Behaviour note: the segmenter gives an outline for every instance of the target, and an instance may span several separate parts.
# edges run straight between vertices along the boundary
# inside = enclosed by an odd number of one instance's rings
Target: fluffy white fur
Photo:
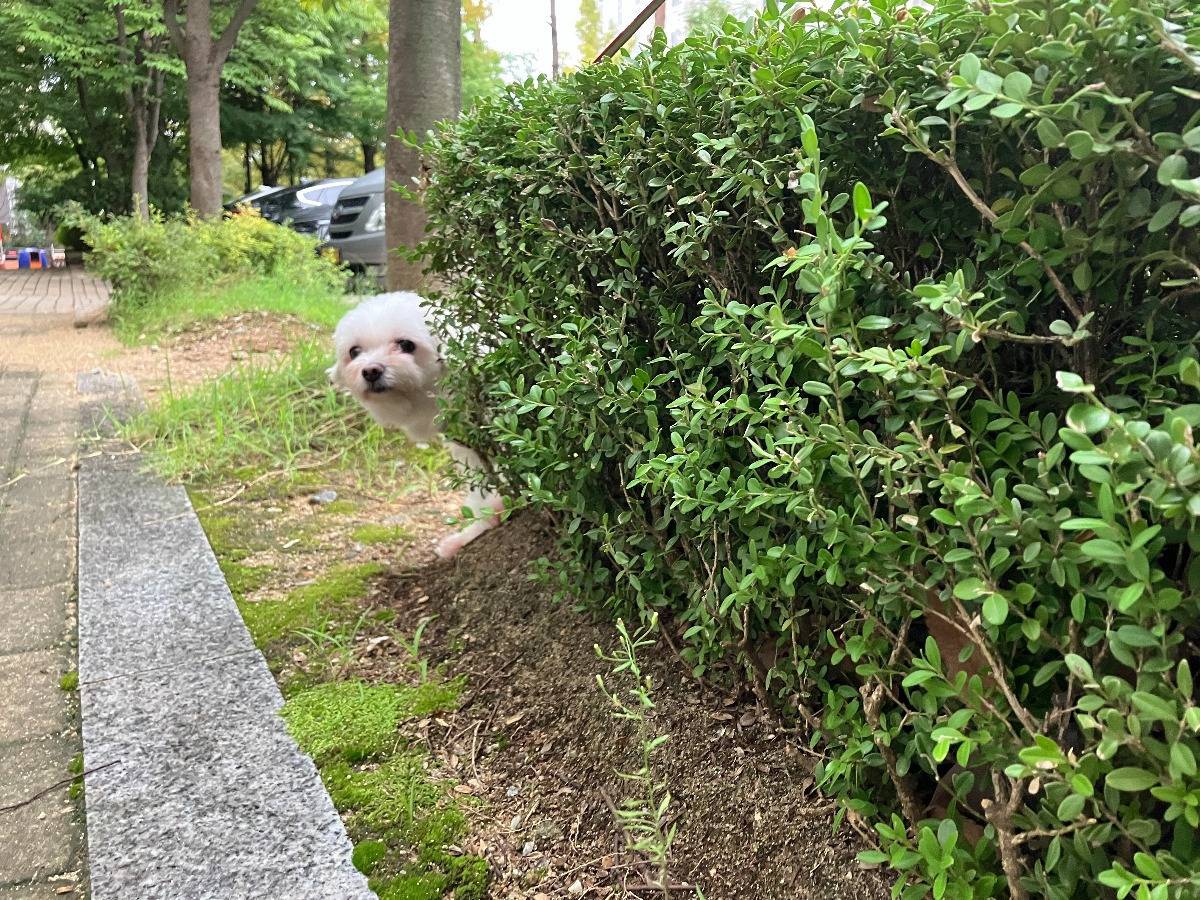
[[[343,317],[334,333],[336,361],[329,371],[332,382],[350,392],[382,426],[400,429],[414,442],[430,443],[441,438],[437,422],[439,383],[444,370],[439,341],[431,332],[425,317],[426,300],[410,292],[379,294],[360,303]],[[500,496],[474,488],[466,503],[478,518],[464,530],[443,539],[437,546],[438,556],[449,559],[476,537],[498,524],[503,505]],[[484,461],[474,450],[447,439],[446,446],[458,465],[469,471],[485,471]]]

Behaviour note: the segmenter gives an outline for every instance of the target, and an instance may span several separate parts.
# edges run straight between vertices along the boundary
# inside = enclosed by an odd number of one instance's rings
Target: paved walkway
[[[83,832],[80,806],[67,794],[71,763],[81,752],[74,695],[60,689],[60,677],[75,669],[75,609],[74,586],[75,554],[74,483],[70,461],[75,447],[77,408],[73,392],[63,391],[63,380],[31,370],[5,368],[6,349],[0,344],[0,900],[44,900],[83,896]]]
[[[51,314],[74,315],[77,320],[86,320],[107,304],[110,292],[104,282],[86,273],[81,267],[71,267],[60,269],[36,270],[0,270],[0,314]]]

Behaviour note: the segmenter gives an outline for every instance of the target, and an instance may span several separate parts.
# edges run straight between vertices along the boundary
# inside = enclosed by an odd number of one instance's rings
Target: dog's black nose
[[[362,370],[362,376],[366,382],[373,384],[380,380],[384,373],[383,367],[367,367]]]

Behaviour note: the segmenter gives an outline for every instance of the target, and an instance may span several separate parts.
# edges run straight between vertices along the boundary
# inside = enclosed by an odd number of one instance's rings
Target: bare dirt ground
[[[536,518],[526,515],[480,538],[450,564],[427,562],[396,572],[377,599],[397,610],[400,628],[414,629],[431,615],[420,646],[451,675],[468,675],[468,691],[459,712],[429,722],[424,736],[446,767],[486,804],[476,816],[475,844],[466,848],[491,860],[494,898],[662,897],[645,862],[628,852],[613,809],[630,789],[616,773],[638,768],[639,748],[629,724],[616,718],[594,679],[606,669],[593,647],[611,648],[616,639],[612,625],[552,601],[547,590],[529,580],[531,562],[552,551],[552,536]],[[639,660],[654,681],[654,730],[671,738],[657,754],[658,776],[665,779],[673,796],[670,816],[679,829],[670,857],[671,896],[694,896],[684,885],[700,886],[708,900],[873,900],[888,897],[888,877],[859,867],[854,856],[863,846],[846,825],[833,834],[834,807],[813,789],[813,758],[794,734],[760,714],[749,695],[701,688],[667,646],[660,644]]]

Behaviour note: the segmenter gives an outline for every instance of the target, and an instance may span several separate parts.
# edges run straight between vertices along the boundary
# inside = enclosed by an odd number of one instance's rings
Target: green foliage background
[[[1200,782],[1192,665],[1198,654],[1200,467],[1192,430],[1199,424],[1196,295],[1200,288],[1200,36],[1194,4],[1182,0],[932,1],[927,9],[875,0],[782,12],[771,2],[762,20],[614,63],[512,88],[442,133],[432,152],[429,253],[449,316],[466,336],[454,349],[448,421],[453,436],[488,450],[509,491],[558,521],[563,552],[545,568],[564,591],[617,614],[659,615],[699,674],[738,676],[807,730],[823,788],[841,798],[846,819],[872,837],[863,861],[895,869],[899,897],[1191,898],[1200,893]]]
[[[187,200],[186,94],[183,63],[165,37],[161,0],[3,0],[0,53],[0,165],[22,180],[19,202],[36,220],[55,223],[59,205],[73,200],[95,213],[129,212],[132,137],[125,91],[161,72],[164,80],[160,133],[151,161],[149,192],[152,206],[169,213],[182,212]],[[386,116],[387,4],[384,0],[362,0],[337,4],[260,0],[241,32],[222,73],[221,110],[226,195],[236,197],[250,184],[285,184],[313,178],[361,175],[369,162],[382,166]],[[483,42],[479,27],[486,9],[477,9],[464,22],[462,56],[464,108],[499,91],[506,59]],[[144,33],[151,49],[136,60],[117,46],[117,9],[121,10],[132,47]],[[234,4],[214,3],[215,18],[223,24]]]

